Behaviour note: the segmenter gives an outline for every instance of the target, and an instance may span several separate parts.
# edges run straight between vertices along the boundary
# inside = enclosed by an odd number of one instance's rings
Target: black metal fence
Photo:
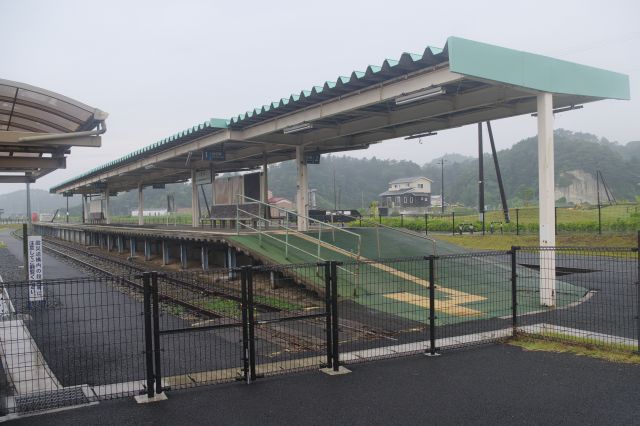
[[[26,282],[3,283],[0,305],[0,352],[6,385],[1,400],[4,411],[21,412],[88,403],[100,398],[105,399],[135,394],[141,389],[141,381],[145,379],[144,364],[144,345],[143,308],[140,297],[132,289],[133,278],[84,277],[75,279],[47,280],[37,283],[44,289],[43,298],[39,294],[35,284]]]
[[[9,392],[2,396],[6,411],[27,411],[136,394],[152,395],[168,390],[238,380],[248,383],[266,376],[307,369],[332,368],[375,359],[421,353],[434,355],[448,349],[494,341],[522,333],[574,343],[600,345],[614,350],[637,351],[640,344],[638,310],[638,248],[515,248],[511,250],[426,257],[276,266],[246,266],[242,268],[173,273],[146,272],[136,277],[100,278],[43,281],[44,301],[29,293],[30,283],[5,283],[0,304],[0,354]]]
[[[370,217],[366,221],[360,220],[354,220],[351,225],[367,226],[372,220],[389,226],[406,228],[420,233],[483,234],[534,234],[539,232],[538,206],[513,208],[509,210],[509,221],[507,221],[502,210],[488,210],[482,216],[476,211],[467,208],[461,209],[449,208],[444,212],[434,210],[423,214],[403,213],[395,216],[374,218]],[[623,234],[634,234],[640,226],[640,204],[617,204],[612,205],[574,206],[555,207],[555,232],[560,235],[565,234],[585,233],[598,234],[608,233]]]

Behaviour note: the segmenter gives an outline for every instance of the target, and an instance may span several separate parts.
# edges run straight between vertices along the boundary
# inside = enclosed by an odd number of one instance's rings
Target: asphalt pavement
[[[612,424],[620,425],[637,424],[640,417],[640,406],[637,402],[640,389],[640,366],[614,363],[566,354],[525,351],[519,348],[505,345],[489,345],[473,349],[448,352],[439,357],[413,356],[350,366],[352,374],[330,377],[316,371],[262,379],[251,385],[232,383],[189,390],[169,392],[167,401],[141,405],[136,404],[131,398],[104,402],[88,407],[19,419],[14,423],[24,425],[117,424],[185,424],[258,425],[285,424],[310,425],[347,424],[351,425],[436,424],[440,425],[559,424],[593,425]]]

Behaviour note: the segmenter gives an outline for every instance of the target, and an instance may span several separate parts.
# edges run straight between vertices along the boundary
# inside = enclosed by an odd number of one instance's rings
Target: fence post
[[[253,271],[252,267],[248,266],[246,268],[247,272],[246,276],[247,284],[247,307],[248,315],[249,359],[250,381],[255,381],[257,377],[256,374],[256,360],[255,337],[255,329],[254,306]]]
[[[637,303],[636,307],[637,329],[637,334],[638,338],[637,347],[638,353],[640,353],[640,230],[638,230],[637,237],[637,275],[638,279],[637,284]]]
[[[400,227],[402,228],[404,224],[404,215],[402,212],[400,215],[401,218],[401,222]]]
[[[248,330],[248,311],[247,307],[248,303],[247,294],[247,277],[246,279],[247,272],[246,267],[242,267],[241,271],[241,306],[242,328],[242,350],[243,372],[243,378],[247,384],[250,384],[249,359],[249,346],[248,339],[249,341]]]
[[[558,208],[556,207],[554,207],[554,219],[555,228],[554,230],[556,236],[558,233],[558,225],[557,214]]]
[[[517,250],[520,248],[516,246],[511,246],[511,278],[512,312],[512,327],[513,331],[512,336],[515,337],[517,333],[517,268]]]
[[[516,235],[519,235],[519,208],[516,208]]]
[[[28,249],[28,233],[27,224],[23,222],[22,226],[23,246],[23,267],[25,276],[24,280],[27,281],[29,280],[29,272]]]
[[[159,315],[160,310],[159,305],[159,296],[158,273],[154,270],[151,274],[152,283],[151,283],[153,315],[153,334],[154,356],[155,378],[156,394],[161,394],[163,391],[162,383],[161,360],[160,332]]]
[[[331,273],[330,262],[324,262],[325,274],[325,300],[326,322],[326,343],[327,365],[327,369],[332,367],[333,352],[332,343],[333,332],[332,321],[332,310],[331,277]]]
[[[428,236],[428,213],[425,213],[425,235]]]
[[[455,212],[452,211],[452,235],[456,236],[455,235]]]
[[[339,335],[338,314],[338,310],[337,271],[337,261],[330,261],[331,285],[331,299],[332,331],[332,348],[333,352],[332,361],[332,366],[334,371],[339,371]]]
[[[154,375],[153,354],[152,331],[151,293],[150,272],[143,272],[142,277],[143,283],[144,305],[144,326],[145,348],[145,355],[147,390],[147,397],[150,399],[154,397]]]
[[[435,325],[436,316],[435,315],[435,261],[436,257],[432,255],[427,257],[428,261],[429,273],[429,333],[430,343],[429,356],[434,356],[438,355],[436,346]]]
[[[601,206],[599,202],[598,204],[598,223],[599,235],[603,234],[602,233],[601,220]]]

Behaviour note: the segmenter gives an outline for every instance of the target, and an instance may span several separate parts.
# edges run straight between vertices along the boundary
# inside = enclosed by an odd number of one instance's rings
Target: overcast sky
[[[54,172],[32,186],[43,189],[212,117],[229,118],[242,112],[361,69],[407,52],[421,53],[427,45],[443,47],[448,36],[456,36],[542,54],[628,74],[631,80],[631,101],[603,101],[586,105],[584,109],[557,115],[554,127],[589,132],[622,143],[640,139],[640,27],[640,1],[470,1],[444,2],[416,1],[227,1],[66,1],[0,0],[1,78],[27,83],[60,93],[110,113],[102,149],[74,148],[65,169]],[[476,156],[475,125],[441,132],[423,141],[392,140],[348,155],[411,160],[422,164],[451,151]],[[499,150],[536,133],[535,118],[528,116],[500,120],[492,123]],[[21,189],[23,185],[0,185],[0,193]]]

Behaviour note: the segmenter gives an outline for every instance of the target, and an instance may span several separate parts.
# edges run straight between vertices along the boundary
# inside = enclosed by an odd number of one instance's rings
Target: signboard
[[[307,164],[320,164],[320,153],[318,152],[309,152],[304,154],[305,162]]]
[[[30,282],[29,287],[29,301],[32,302],[44,300],[44,286],[41,282],[43,278],[42,236],[28,236],[28,278]]]
[[[203,151],[202,154],[203,154],[203,158],[202,159],[206,161],[225,161],[225,155],[224,151]]]
[[[196,170],[195,174],[195,178],[196,184],[200,185],[207,184],[211,184],[212,180],[212,176],[211,169],[204,169],[202,170]]]

